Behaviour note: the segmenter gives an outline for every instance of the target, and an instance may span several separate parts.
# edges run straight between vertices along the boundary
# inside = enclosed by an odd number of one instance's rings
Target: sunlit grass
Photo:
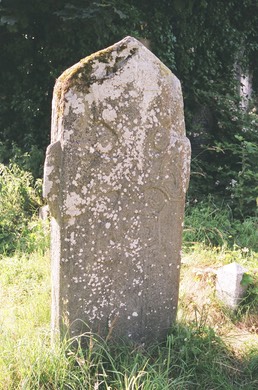
[[[235,313],[230,312],[217,301],[214,292],[214,275],[211,270],[232,261],[237,261],[248,267],[256,279],[255,270],[258,266],[257,253],[236,249],[231,251],[197,245],[193,248],[188,248],[183,255],[182,264],[178,319],[164,343],[148,345],[127,344],[123,342],[113,344],[106,342],[91,334],[84,335],[88,340],[88,348],[81,348],[80,337],[75,344],[72,339],[51,347],[50,338],[50,272],[49,255],[34,253],[30,255],[18,254],[12,257],[0,257],[0,292],[1,304],[0,311],[0,390],[19,389],[107,389],[132,390],[145,389],[149,390],[192,389],[258,389],[258,358],[257,329],[253,325],[258,322],[258,314],[253,304],[248,301]]]

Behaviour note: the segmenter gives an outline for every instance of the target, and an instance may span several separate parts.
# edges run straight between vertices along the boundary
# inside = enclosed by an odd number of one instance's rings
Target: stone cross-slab
[[[51,143],[47,150],[44,175],[44,195],[47,199],[52,217],[51,236],[52,278],[52,331],[63,334],[68,328],[70,336],[78,336],[81,332],[90,330],[104,337],[127,338],[137,342],[159,340],[165,337],[176,315],[178,298],[180,257],[185,195],[188,186],[190,159],[190,144],[185,135],[183,104],[180,82],[158,58],[133,37],[126,37],[121,41],[84,59],[64,72],[57,81],[54,89],[53,100]]]

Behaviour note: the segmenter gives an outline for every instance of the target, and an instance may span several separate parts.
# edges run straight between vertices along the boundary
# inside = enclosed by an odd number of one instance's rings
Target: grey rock
[[[222,301],[225,305],[232,309],[236,309],[239,304],[244,296],[246,290],[246,286],[242,286],[241,283],[243,276],[247,271],[244,267],[235,262],[231,263],[218,269],[217,273],[216,292],[218,299]]]

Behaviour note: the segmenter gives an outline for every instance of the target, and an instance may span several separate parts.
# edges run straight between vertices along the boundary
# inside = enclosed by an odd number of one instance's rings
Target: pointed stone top
[[[82,59],[76,64],[69,68],[59,77],[58,81],[64,82],[66,80],[68,84],[67,87],[79,82],[85,83],[89,86],[96,81],[103,81],[110,78],[120,69],[124,67],[130,58],[136,54],[140,49],[148,58],[161,63],[168,73],[170,71],[157,57],[140,42],[136,39],[130,36],[128,36],[115,44]]]
[[[183,105],[180,81],[174,75],[154,54],[135,38],[129,36],[111,46],[87,57],[65,71],[58,79],[55,86],[53,98],[52,143],[61,138],[61,127],[67,117],[70,121],[79,116],[86,118],[89,112],[96,116],[98,112],[102,112],[102,119],[112,127],[116,126],[115,121],[116,117],[122,113],[122,107],[127,112],[127,106],[131,107],[130,112],[135,121],[136,112],[140,108],[141,126],[151,126],[158,121],[157,116],[164,118],[166,128],[172,128],[175,136],[185,136],[185,129],[183,116],[176,124],[174,118],[179,118],[177,113],[183,111]],[[65,125],[65,129],[69,129],[70,125]],[[155,111],[159,106],[159,112]]]

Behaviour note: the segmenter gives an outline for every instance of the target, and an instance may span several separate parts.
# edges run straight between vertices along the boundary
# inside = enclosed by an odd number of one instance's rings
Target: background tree
[[[30,159],[19,158],[37,176],[43,174],[41,170],[45,149],[49,142],[52,92],[55,80],[65,69],[89,54],[110,45],[127,35],[150,40],[151,50],[181,79],[185,103],[186,127],[193,146],[192,178],[189,196],[190,202],[205,197],[211,192],[216,199],[225,199],[237,216],[255,215],[258,192],[258,176],[257,167],[258,149],[257,145],[258,135],[257,116],[255,112],[255,92],[258,86],[258,74],[256,61],[258,48],[257,36],[258,30],[258,3],[253,0],[232,0],[226,3],[222,0],[148,0],[98,0],[94,2],[87,0],[25,0],[2,0],[0,8],[1,16],[0,30],[2,51],[1,72],[1,94],[0,161],[7,162],[11,157],[30,153]],[[240,108],[239,83],[236,72],[236,65],[244,72],[251,71],[253,75],[253,99],[247,112]]]

